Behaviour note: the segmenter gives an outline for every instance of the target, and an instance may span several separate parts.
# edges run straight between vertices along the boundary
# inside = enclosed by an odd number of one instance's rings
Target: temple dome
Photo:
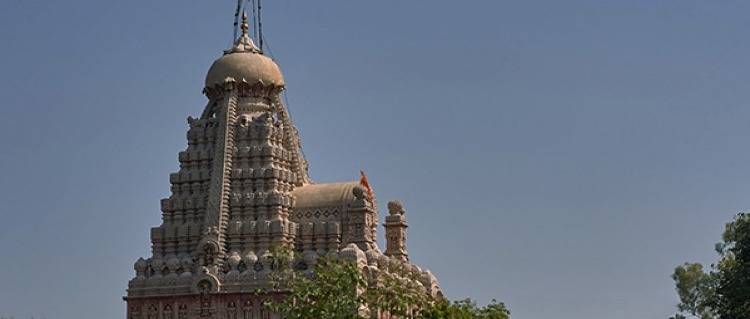
[[[205,83],[206,87],[224,83],[225,78],[230,77],[237,81],[244,80],[249,83],[261,82],[264,84],[272,84],[278,86],[284,86],[284,82],[282,74],[278,66],[273,60],[258,52],[245,51],[243,52],[235,52],[234,51],[226,54],[214,61],[207,74]]]
[[[234,44],[232,48],[225,50],[224,55],[213,62],[207,74],[205,82],[205,87],[211,87],[218,84],[223,84],[226,78],[230,77],[239,82],[244,81],[251,83],[261,82],[266,85],[271,84],[277,86],[284,86],[284,82],[282,74],[278,66],[273,60],[266,56],[256,47],[252,41],[243,30],[243,34]]]

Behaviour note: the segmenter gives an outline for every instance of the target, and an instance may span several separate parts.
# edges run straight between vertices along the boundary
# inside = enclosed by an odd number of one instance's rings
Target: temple
[[[280,268],[271,256],[281,247],[297,252],[296,266],[304,267],[321,255],[354,260],[368,281],[377,282],[378,276],[398,269],[407,271],[428,295],[442,296],[437,280],[430,272],[410,263],[406,249],[406,225],[403,205],[398,201],[388,202],[389,216],[385,217],[386,249],[383,253],[375,242],[378,223],[378,204],[363,172],[355,181],[317,185],[308,177],[308,164],[302,152],[298,133],[280,96],[285,87],[283,76],[277,64],[256,47],[247,33],[247,22],[243,16],[242,35],[211,66],[206,77],[204,90],[208,103],[199,118],[188,117],[187,149],[179,154],[179,171],[170,175],[171,197],[161,200],[162,224],[151,229],[152,256],[135,261],[135,277],[129,281],[127,292],[127,319],[184,319],[189,318],[268,319],[280,317],[262,306],[266,298],[278,298],[278,294],[263,293],[269,286],[269,277]]]

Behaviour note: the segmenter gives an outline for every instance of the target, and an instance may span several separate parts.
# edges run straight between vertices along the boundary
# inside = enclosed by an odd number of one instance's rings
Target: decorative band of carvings
[[[203,93],[211,100],[218,100],[223,98],[226,91],[228,91],[236,89],[238,96],[243,97],[260,97],[271,98],[277,95],[285,89],[284,85],[279,86],[271,83],[266,84],[261,81],[250,83],[244,80],[240,81],[230,78],[229,78],[222,84],[216,84],[212,86],[207,86],[203,89]]]
[[[340,207],[313,207],[309,208],[294,208],[294,216],[298,221],[307,220],[319,220],[323,221],[328,220],[332,218],[338,219],[340,215]]]
[[[229,90],[227,99],[221,103],[217,114],[221,114],[216,143],[215,153],[211,171],[211,178],[206,218],[204,224],[207,230],[213,229],[213,231],[207,232],[205,240],[216,240],[219,245],[219,257],[223,249],[223,235],[226,221],[228,198],[231,185],[229,179],[232,166],[232,151],[234,147],[233,138],[233,131],[231,128],[235,125],[236,119],[236,108],[237,96],[235,90]]]

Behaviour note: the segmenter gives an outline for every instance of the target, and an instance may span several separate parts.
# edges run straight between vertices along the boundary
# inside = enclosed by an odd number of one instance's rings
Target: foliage
[[[676,289],[681,301],[677,306],[681,314],[677,314],[672,318],[679,319],[686,318],[684,314],[703,319],[743,319],[750,318],[750,213],[741,213],[736,215],[734,221],[727,224],[722,238],[723,242],[716,245],[716,250],[720,257],[719,262],[711,266],[711,271],[705,273],[701,264],[693,263],[687,263],[676,268],[672,276],[676,284]]]
[[[315,259],[311,270],[299,265],[293,269],[287,265],[273,280],[275,289],[288,292],[285,298],[279,301],[270,301],[265,304],[270,309],[281,314],[283,319],[360,319],[371,318],[369,309],[379,313],[385,318],[412,319],[509,319],[510,313],[503,304],[494,300],[486,306],[480,308],[470,299],[460,300],[452,303],[442,298],[432,298],[410,273],[401,269],[393,269],[388,272],[381,272],[377,277],[377,281],[369,282],[364,273],[358,269],[356,262],[344,259],[325,257]]]
[[[433,299],[425,292],[424,288],[418,285],[418,278],[415,278],[409,273],[400,268],[387,272],[381,272],[378,277],[376,282],[373,283],[364,294],[366,304],[372,309],[380,312],[384,314],[389,318],[401,318],[408,319],[419,318],[420,310],[429,306]]]
[[[510,311],[506,308],[504,304],[493,299],[486,307],[478,308],[475,301],[468,299],[459,300],[452,303],[444,299],[436,301],[434,304],[422,311],[420,318],[427,319],[510,319]]]
[[[266,306],[272,310],[281,314],[286,319],[305,319],[309,318],[332,319],[364,319],[359,310],[364,301],[358,290],[367,284],[361,275],[355,263],[349,260],[329,258],[318,258],[311,272],[300,269],[295,270],[287,269],[275,278],[275,286],[289,288],[289,295],[281,301],[275,302],[267,302]]]
[[[486,306],[480,309],[479,314],[479,318],[488,319],[510,319],[510,311],[506,308],[505,304],[494,299]]]
[[[681,302],[678,306],[678,311],[703,319],[710,319],[716,317],[714,308],[716,295],[715,290],[716,282],[714,273],[707,273],[703,271],[703,266],[698,263],[686,263],[675,268],[672,278],[675,282],[677,292]],[[681,315],[674,317],[675,319],[686,318]]]
[[[716,307],[721,319],[741,319],[750,318],[750,214],[741,213],[736,216],[734,221],[728,224],[723,235],[724,242],[717,245],[716,249],[721,258],[716,267],[716,275],[718,283],[716,289],[717,297]]]

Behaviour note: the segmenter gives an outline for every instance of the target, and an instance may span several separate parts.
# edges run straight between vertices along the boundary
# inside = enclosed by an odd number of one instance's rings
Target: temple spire
[[[248,28],[249,29],[247,21],[247,15],[246,11],[243,11],[242,16],[242,22],[241,26],[242,34],[235,41],[233,45],[230,49],[224,51],[225,54],[240,52],[263,53],[255,45],[252,40],[247,33]]]
[[[242,23],[241,27],[242,33],[241,37],[247,37],[248,24],[247,21],[247,12],[243,10],[242,17]]]

